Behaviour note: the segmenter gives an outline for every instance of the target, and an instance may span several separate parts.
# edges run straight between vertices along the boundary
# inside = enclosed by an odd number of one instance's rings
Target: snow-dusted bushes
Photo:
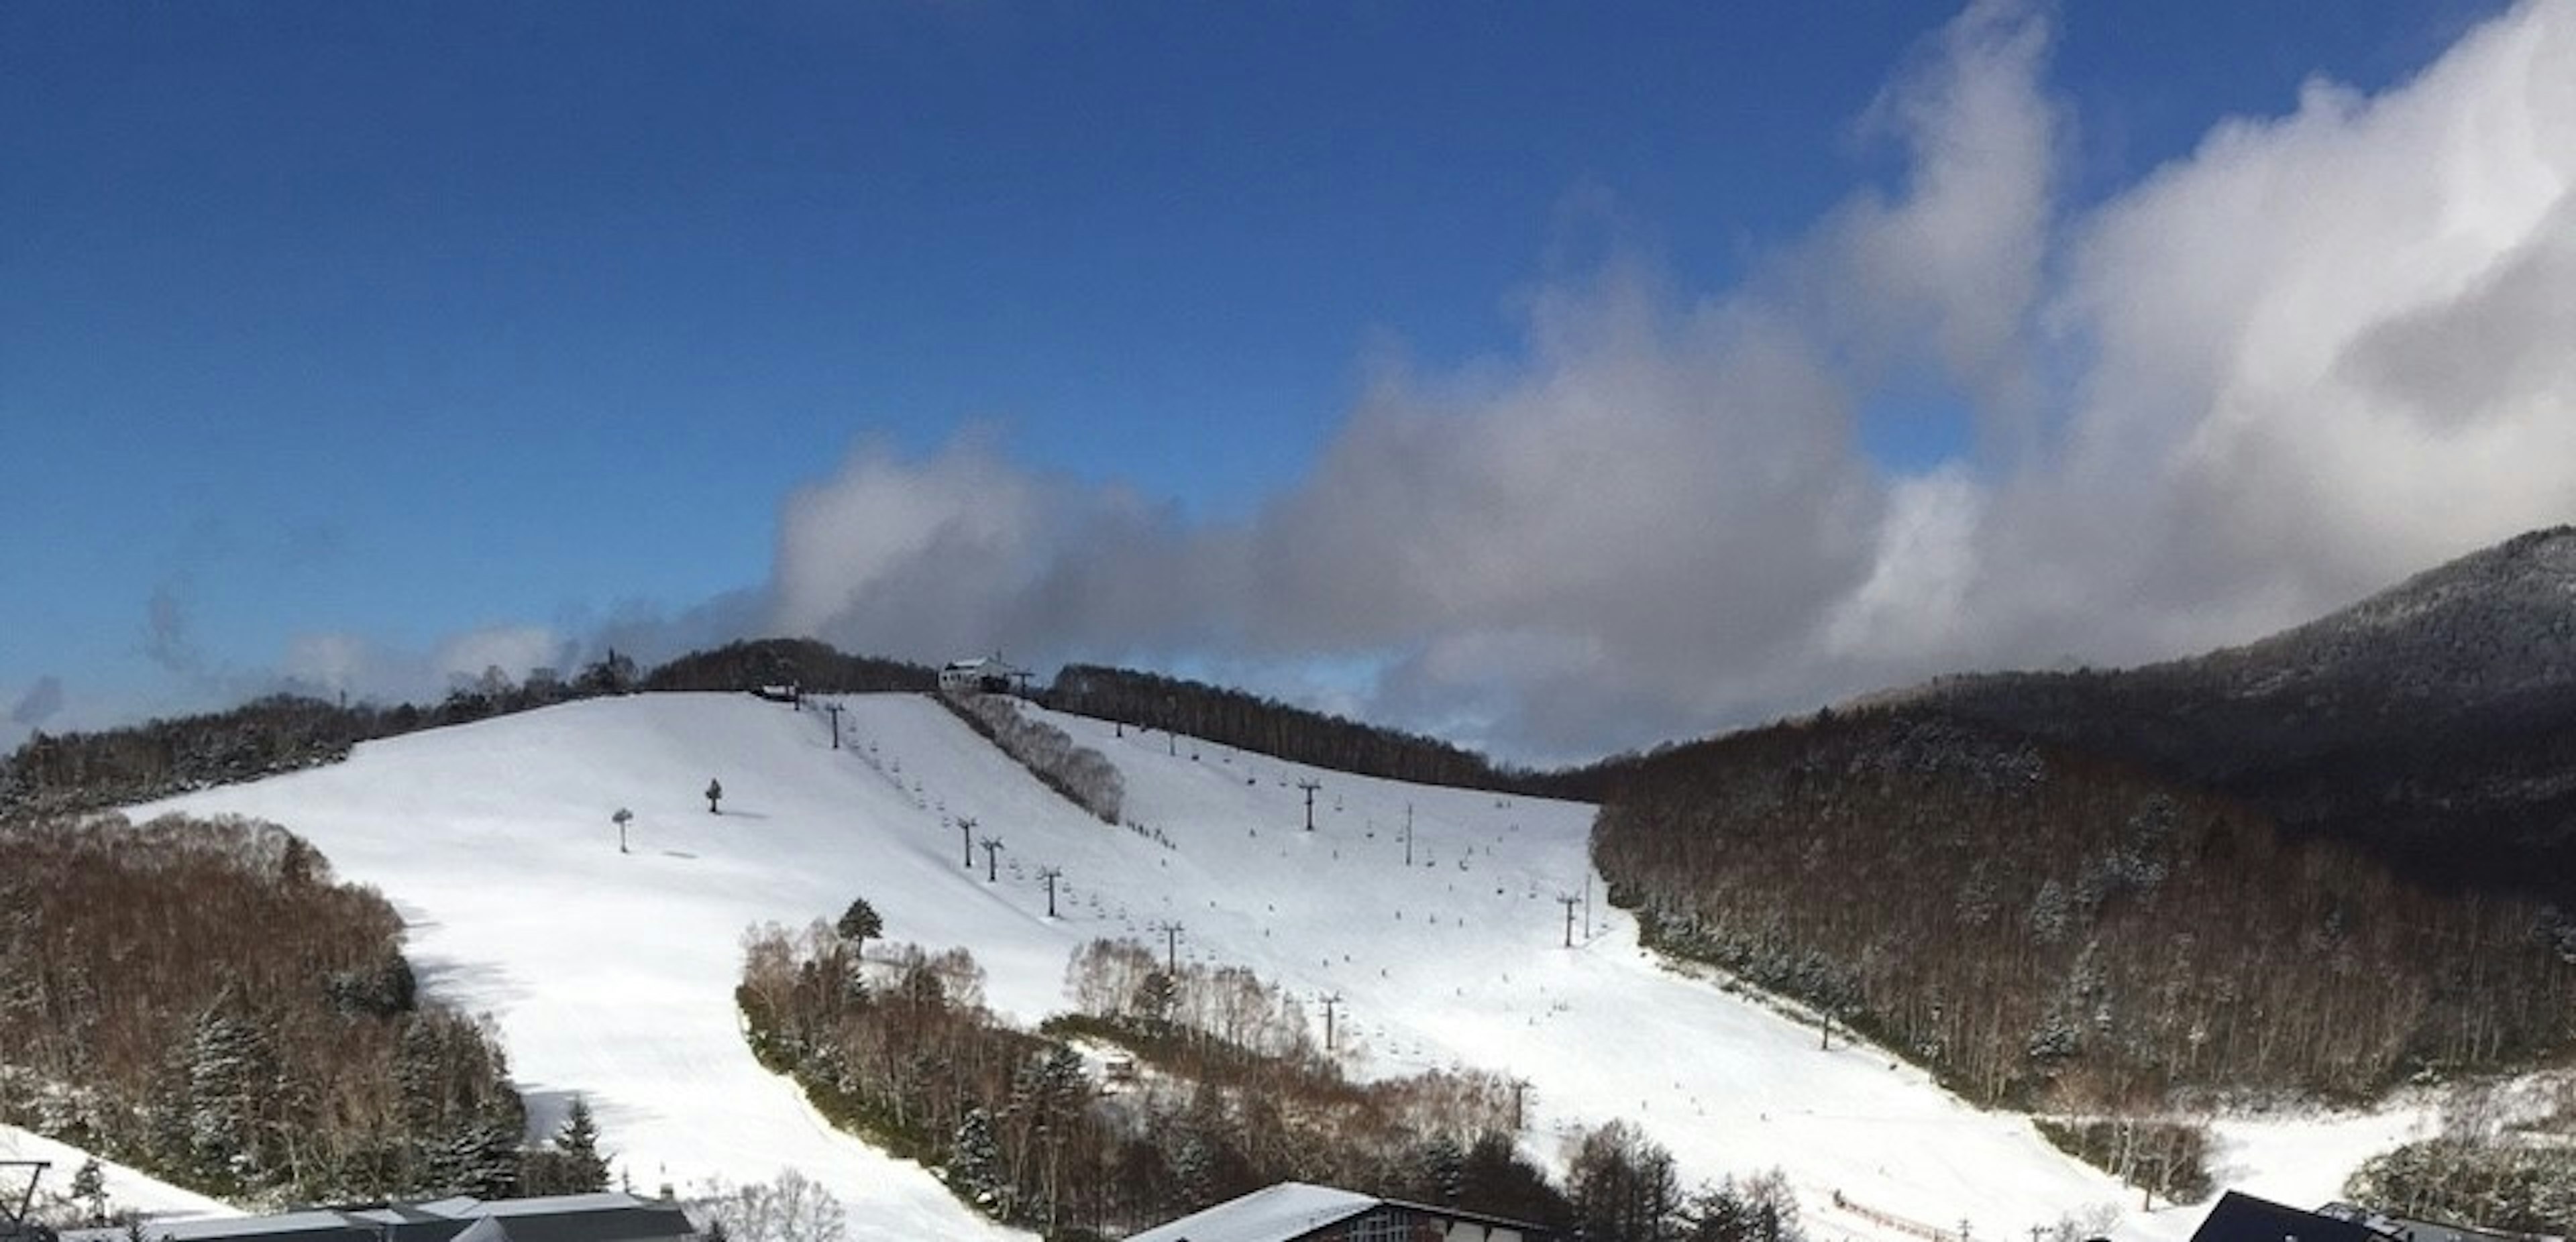
[[[795,1076],[824,1115],[940,1172],[960,1197],[999,1219],[1060,1231],[1130,1232],[1286,1178],[1312,1178],[1408,1199],[1470,1203],[1479,1210],[1562,1226],[1566,1201],[1513,1149],[1509,1084],[1489,1074],[1438,1072],[1365,1085],[1348,1082],[1306,1037],[1302,1019],[1278,990],[1239,968],[1191,969],[1176,987],[1132,941],[1088,948],[1067,973],[1079,995],[1116,1018],[1059,1017],[1035,1035],[1004,1025],[980,1004],[980,973],[962,949],[934,955],[902,945],[870,962],[867,986],[848,988],[847,942],[820,923],[799,936],[768,926],[748,936],[740,1003],[754,1050],[766,1065]],[[1074,1041],[1115,1043],[1152,1069],[1115,1095],[1095,1083]]]
[[[1124,795],[1123,778],[1115,765],[1099,752],[1076,744],[1063,730],[1021,714],[1017,700],[1002,694],[942,694],[939,700],[1044,783],[1106,823],[1119,824]]]

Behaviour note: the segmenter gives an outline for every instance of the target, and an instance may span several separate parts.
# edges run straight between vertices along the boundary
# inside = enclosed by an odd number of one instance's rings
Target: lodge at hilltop
[[[938,671],[938,687],[943,692],[955,694],[968,693],[1018,693],[1035,675],[1008,664],[997,655],[990,657],[979,657],[948,662]]]

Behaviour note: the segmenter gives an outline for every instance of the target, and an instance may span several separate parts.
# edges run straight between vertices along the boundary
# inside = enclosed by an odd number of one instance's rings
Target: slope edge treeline
[[[1596,820],[1593,853],[1618,902],[1636,908],[1650,939],[1815,1004],[1932,1066],[1970,1099],[2081,1108],[2144,1105],[2181,1088],[2274,1089],[2354,1098],[2416,1072],[2513,1063],[2566,1049],[2576,1034],[2576,932],[2555,909],[2514,899],[2462,897],[2422,888],[2361,847],[2281,829],[2258,809],[2127,766],[1996,729],[1900,709],[1876,709],[1769,727],[1668,752],[1630,770]]]
[[[523,1148],[524,1113],[498,1042],[484,1025],[420,994],[400,946],[401,918],[375,890],[334,883],[324,860],[301,839],[271,824],[170,816],[140,825],[106,815],[0,823],[0,1056],[0,1118],[228,1199],[284,1201],[602,1189],[606,1174],[595,1153]]]

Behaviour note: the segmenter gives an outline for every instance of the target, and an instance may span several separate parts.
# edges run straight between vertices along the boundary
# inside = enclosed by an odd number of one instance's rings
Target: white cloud
[[[2069,118],[2045,90],[2048,21],[2030,5],[1978,2],[1927,45],[1866,118],[1910,157],[1896,189],[1858,191],[1743,288],[1693,301],[1624,266],[1533,299],[1519,356],[1449,376],[1381,376],[1307,477],[1243,523],[1195,528],[1130,498],[1029,475],[977,436],[918,463],[872,448],[786,505],[770,597],[773,622],[860,648],[923,657],[1008,644],[1035,657],[1122,655],[1160,663],[1366,661],[1374,710],[1405,723],[1470,721],[1517,753],[1571,754],[1733,723],[1956,667],[2129,661],[2244,640],[2576,507],[2576,2],[2538,0],[2474,32],[2415,79],[2372,97],[2312,82],[2290,116],[2223,121],[2194,152],[2080,214],[2055,193]],[[1903,367],[1930,367],[1976,404],[1984,435],[1973,459],[1892,477],[1858,447],[1852,408]]]
[[[527,625],[500,625],[461,633],[443,640],[433,651],[430,662],[435,672],[450,680],[478,678],[494,667],[513,680],[523,680],[531,668],[550,667],[561,673],[566,644],[546,627]]]

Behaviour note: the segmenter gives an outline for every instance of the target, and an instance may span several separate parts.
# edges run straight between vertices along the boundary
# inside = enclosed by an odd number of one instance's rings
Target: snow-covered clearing
[[[178,1219],[239,1216],[241,1212],[219,1201],[168,1184],[126,1166],[101,1159],[101,1182],[110,1212],[135,1211],[155,1218]],[[82,1150],[0,1123],[0,1162],[43,1162],[49,1166],[36,1184],[40,1204],[68,1198],[74,1174],[90,1156]],[[30,1169],[11,1168],[0,1179],[0,1194],[13,1210],[29,1185]]]
[[[1338,993],[1341,1045],[1361,1075],[1467,1064],[1532,1083],[1531,1150],[1552,1161],[1573,1128],[1626,1116],[1671,1149],[1691,1179],[1781,1166],[1804,1196],[1818,1236],[1905,1237],[1900,1221],[2003,1238],[2104,1203],[2134,1210],[2137,1195],[2048,1146],[2023,1117],[1971,1109],[1884,1053],[1843,1043],[1820,1052],[1815,1029],[1664,967],[1637,947],[1633,922],[1605,905],[1585,859],[1590,807],[1347,776],[1081,718],[1046,716],[1122,769],[1132,830],[1085,817],[924,697],[889,695],[843,699],[843,750],[831,750],[827,715],[738,695],[656,695],[593,701],[363,745],[347,763],[143,807],[270,818],[312,839],[344,877],[379,886],[412,923],[411,950],[433,992],[496,1020],[538,1124],[550,1126],[571,1092],[588,1096],[633,1187],[765,1179],[792,1165],[828,1183],[848,1203],[854,1239],[1016,1237],[961,1208],[927,1173],[831,1131],[744,1048],[731,999],[747,925],[832,918],[859,895],[883,913],[889,939],[968,948],[989,972],[988,1002],[1026,1024],[1065,1008],[1064,967],[1074,946],[1100,936],[1164,942],[1151,926],[1177,923],[1184,958],[1245,965],[1308,999]],[[2227,1128],[2229,1173],[2249,1186],[2320,1201],[2378,1134],[2312,1144],[2290,1125],[2247,1122]],[[2128,1212],[2120,1232],[2143,1240],[2187,1237],[2204,1207]],[[961,816],[1004,843],[997,883],[964,854]],[[1566,949],[1564,896],[1590,883],[1590,934]],[[1047,918],[1041,868],[1059,868],[1058,918]],[[632,809],[632,853],[620,854],[611,812]],[[699,793],[712,775],[724,782],[724,814],[710,815]],[[1305,779],[1320,781],[1313,833],[1303,831]]]

